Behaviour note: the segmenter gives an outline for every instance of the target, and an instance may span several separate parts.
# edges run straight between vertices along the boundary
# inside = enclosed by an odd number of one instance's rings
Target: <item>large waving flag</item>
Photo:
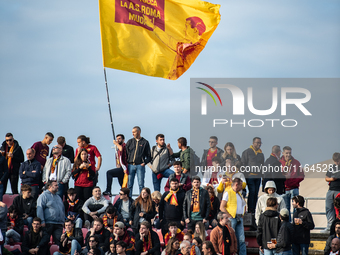
[[[219,7],[221,6],[198,0],[99,0],[100,21],[102,42],[103,59],[104,67],[118,69],[142,74],[150,76],[161,77],[174,80],[181,76],[191,65],[199,54],[204,48],[208,40],[216,28],[220,21]]]

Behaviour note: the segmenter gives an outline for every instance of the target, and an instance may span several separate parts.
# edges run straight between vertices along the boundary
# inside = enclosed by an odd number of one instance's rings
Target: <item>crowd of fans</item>
[[[58,137],[57,144],[53,146],[49,159],[49,146],[54,138],[53,133],[47,133],[42,141],[37,142],[26,150],[26,162],[20,146],[11,133],[6,133],[6,139],[2,145],[0,157],[0,198],[1,202],[9,179],[13,194],[19,194],[18,185],[20,176],[20,195],[16,196],[11,205],[0,202],[0,242],[7,244],[20,243],[22,254],[48,254],[50,238],[60,249],[53,254],[94,254],[145,255],[150,254],[175,255],[208,255],[247,254],[243,218],[248,217],[257,233],[256,238],[261,254],[307,254],[310,241],[310,232],[314,227],[313,217],[308,209],[304,207],[304,198],[299,195],[299,184],[304,178],[304,173],[300,163],[292,155],[292,148],[285,146],[281,155],[280,145],[273,145],[271,154],[266,160],[261,149],[261,138],[255,136],[250,147],[239,156],[233,144],[228,141],[223,150],[217,147],[218,138],[213,136],[209,138],[209,148],[205,150],[199,164],[202,173],[200,178],[193,168],[195,153],[187,144],[186,138],[182,137],[178,139],[179,152],[174,152],[170,145],[165,143],[164,135],[160,134],[156,135],[156,145],[151,148],[148,141],[141,136],[141,129],[137,126],[132,129],[133,137],[125,143],[125,135],[119,134],[113,142],[117,148],[116,159],[116,168],[106,171],[107,186],[104,192],[97,186],[98,174],[102,161],[101,155],[96,146],[90,144],[90,139],[82,134],[77,139],[78,147],[75,152],[71,146],[67,145],[64,137]],[[325,254],[338,254],[340,247],[340,219],[339,215],[340,203],[340,181],[332,170],[328,171],[326,178],[330,188],[326,205],[328,224],[326,231],[330,233],[325,249]],[[112,203],[103,196],[111,196],[112,181],[116,177],[121,187],[118,198]],[[152,170],[153,192],[144,185],[146,164]],[[131,195],[136,174],[140,195],[134,200]],[[333,157],[334,163],[333,170],[340,164],[340,153],[334,153]],[[264,166],[280,169],[282,171],[261,171]],[[163,193],[160,192],[162,178],[167,178]],[[261,179],[264,195],[258,197]],[[69,187],[69,178],[74,178],[74,187]],[[293,217],[290,212],[291,201],[294,209]],[[156,229],[160,230],[164,244],[160,242],[160,234]],[[246,186],[249,192],[246,200]],[[29,231],[23,230],[26,225]]]

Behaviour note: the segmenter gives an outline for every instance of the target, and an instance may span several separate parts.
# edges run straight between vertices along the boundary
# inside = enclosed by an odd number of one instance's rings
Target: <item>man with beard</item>
[[[291,200],[293,197],[299,195],[299,188],[300,182],[304,180],[304,174],[303,169],[299,161],[295,159],[292,155],[292,148],[286,145],[283,149],[283,155],[281,158],[280,162],[281,162],[284,173],[286,173],[285,189],[285,193],[283,196],[284,202],[285,200],[286,207],[290,213]],[[291,221],[291,215],[289,215],[289,221]]]
[[[217,220],[219,221],[218,225],[212,230],[210,236],[210,240],[212,243],[216,253],[219,254],[232,254],[237,252],[237,241],[236,236],[234,230],[230,227],[228,225],[229,219],[227,213],[223,212],[219,212],[217,216]]]
[[[18,194],[18,185],[19,171],[20,165],[24,160],[24,155],[22,149],[19,145],[19,143],[15,140],[14,139],[12,134],[11,133],[7,133],[5,139],[5,140],[2,144],[0,150],[5,158],[6,156],[8,167],[8,179],[10,180],[12,193],[14,194]],[[2,183],[4,190],[4,194],[6,193],[7,185],[7,179]]]
[[[157,146],[153,146],[151,152],[151,160],[149,164],[148,162],[148,165],[152,171],[152,177],[154,189],[156,191],[160,191],[160,187],[162,178],[167,178],[172,174],[175,172],[168,168],[171,167],[173,160],[170,159],[170,153],[165,143],[165,139],[163,134],[159,134],[156,136],[156,140]]]
[[[183,204],[185,196],[184,190],[179,188],[179,183],[178,179],[174,178],[170,180],[170,190],[164,193],[162,196],[159,207],[159,218],[161,222],[163,237],[168,231],[168,224],[171,222],[176,222],[178,227],[180,227],[183,231],[185,224],[183,218]]]
[[[112,181],[114,177],[117,177],[120,185],[122,187],[125,173],[126,174],[128,174],[127,169],[128,164],[127,163],[127,153],[126,149],[125,138],[123,134],[118,134],[116,137],[117,140],[113,140],[113,142],[117,148],[116,161],[116,168],[109,170],[106,173],[107,184],[106,189],[103,193],[103,195],[108,195],[112,196],[111,192],[112,186]]]

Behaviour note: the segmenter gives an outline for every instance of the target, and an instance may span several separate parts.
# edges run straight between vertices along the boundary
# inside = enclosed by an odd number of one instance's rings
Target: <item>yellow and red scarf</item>
[[[173,205],[178,206],[178,202],[176,193],[179,191],[179,187],[178,189],[174,191],[170,189],[170,190],[168,194],[165,198],[166,199],[164,199],[167,203],[170,198],[170,205]]]
[[[175,238],[177,238],[179,241],[180,244],[182,242],[184,238],[184,234],[181,230],[181,229],[178,228],[176,233]],[[164,237],[164,242],[165,246],[166,246],[171,238],[171,233],[169,232],[168,231]]]
[[[8,157],[8,153],[6,156],[6,157],[8,164],[8,169],[11,170],[12,170],[13,167],[12,162],[12,157]],[[14,143],[9,150],[8,152],[13,154],[14,148]],[[8,150],[8,146],[6,143],[6,151]]]
[[[56,157],[58,158],[54,158],[52,163],[51,170],[52,175],[53,174],[57,165],[59,160],[61,156]]]
[[[148,251],[151,249],[152,249],[152,243],[151,236],[151,232],[150,230],[148,236],[148,240],[146,243],[145,238],[144,236],[143,239],[143,252]]]
[[[192,212],[198,212],[200,211],[199,196],[199,189],[197,189],[193,188],[192,194],[191,207]]]
[[[16,218],[11,218],[9,212],[8,214],[8,220],[12,228],[16,227],[15,226],[15,221],[17,220],[18,216],[14,217]]]
[[[104,227],[107,228],[108,226],[108,218],[106,214],[102,217]],[[113,227],[117,221],[118,216],[116,215],[113,220]],[[110,232],[112,233],[112,229]]]
[[[79,199],[78,199],[73,202],[68,199],[67,198],[68,205],[69,203],[68,211],[74,212],[73,211],[75,206],[79,201]]]
[[[196,255],[195,247],[197,246],[193,245],[192,246],[190,250],[190,255]]]
[[[250,147],[254,152],[256,156],[258,153],[262,153],[262,150],[261,149],[255,150],[252,144]]]

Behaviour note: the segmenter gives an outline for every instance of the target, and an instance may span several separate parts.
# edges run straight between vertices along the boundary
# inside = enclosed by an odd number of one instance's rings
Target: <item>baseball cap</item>
[[[289,217],[289,211],[285,208],[284,208],[280,210],[280,215],[284,217]]]
[[[114,226],[115,227],[121,228],[125,228],[125,226],[123,222],[116,222]]]

